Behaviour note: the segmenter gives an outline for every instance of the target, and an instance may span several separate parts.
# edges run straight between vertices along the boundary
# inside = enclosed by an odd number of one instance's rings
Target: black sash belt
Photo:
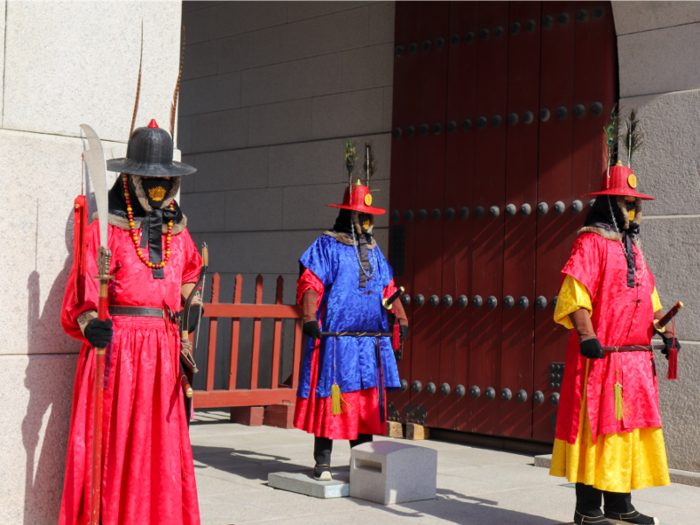
[[[163,309],[157,308],[123,306],[122,306],[109,306],[109,312],[111,316],[129,316],[144,317],[165,318]],[[177,320],[174,315],[174,314],[170,315],[171,321],[176,322]]]

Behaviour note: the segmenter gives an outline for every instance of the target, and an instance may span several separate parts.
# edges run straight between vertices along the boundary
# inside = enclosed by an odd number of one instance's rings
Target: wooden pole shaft
[[[92,458],[90,516],[90,525],[99,525],[101,520],[101,493],[103,453],[103,399],[104,389],[106,348],[94,348],[95,360],[94,387]],[[108,312],[108,279],[100,279],[98,311],[98,318],[106,321]]]

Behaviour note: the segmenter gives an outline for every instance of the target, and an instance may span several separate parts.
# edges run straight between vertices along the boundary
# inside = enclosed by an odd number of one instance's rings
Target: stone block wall
[[[76,362],[80,344],[65,335],[59,322],[65,285],[72,263],[72,203],[83,185],[90,198],[90,188],[81,169],[81,155],[85,146],[78,125],[88,123],[101,135],[107,158],[124,155],[133,108],[139,60],[141,21],[144,27],[143,78],[141,105],[137,125],[145,125],[151,117],[167,127],[170,101],[177,76],[181,15],[181,2],[57,2],[0,0],[0,129],[0,186],[4,190],[3,251],[0,261],[0,316],[3,320],[3,336],[0,348],[0,396],[3,406],[0,417],[1,524],[56,524],[63,486],[64,467]]]
[[[666,309],[682,299],[686,307],[678,317],[677,329],[684,348],[679,356],[679,381],[666,381],[666,360],[659,359],[659,384],[662,415],[670,467],[700,472],[700,393],[696,379],[700,373],[700,294],[698,262],[700,242],[700,59],[697,51],[700,46],[700,2],[613,2],[618,42],[620,85],[620,105],[624,114],[634,107],[641,117],[647,137],[645,146],[632,166],[638,178],[640,191],[657,198],[645,203],[642,236],[647,261],[655,276],[661,301]]]
[[[294,303],[299,257],[320,233],[332,226],[338,210],[324,206],[341,200],[347,178],[343,163],[343,140],[354,137],[360,150],[365,142],[372,143],[377,164],[375,204],[387,208],[389,196],[391,108],[393,71],[394,2],[183,2],[183,19],[187,40],[179,114],[180,140],[183,160],[199,168],[197,173],[186,178],[182,191],[183,209],[190,218],[190,229],[197,243],[207,242],[210,249],[210,270],[222,274],[221,301],[231,302],[234,276],[243,273],[243,302],[253,302],[255,275],[264,274],[264,302],[274,302],[276,276],[285,276],[285,304]],[[228,332],[222,327],[217,385],[226,381]],[[387,250],[387,215],[377,219],[377,237],[383,250]],[[239,386],[246,383],[248,370],[239,362]],[[249,346],[249,333],[242,327],[241,352]],[[283,376],[291,370],[291,360],[286,359]],[[203,385],[203,377],[196,377],[195,387]],[[261,368],[261,379],[269,370]],[[263,346],[272,344],[263,337]]]

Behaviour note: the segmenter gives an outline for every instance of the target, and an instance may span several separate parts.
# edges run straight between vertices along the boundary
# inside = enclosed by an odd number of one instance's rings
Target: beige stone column
[[[168,128],[170,103],[177,75],[180,42],[181,2],[30,2],[0,0],[0,186],[3,195],[2,246],[0,258],[0,316],[3,336],[0,351],[0,473],[1,524],[56,523],[61,499],[75,369],[80,344],[65,335],[60,324],[62,297],[72,262],[72,203],[83,187],[90,197],[90,189],[81,170],[81,154],[84,148],[78,124],[89,123],[102,137],[107,158],[124,154],[132,114],[137,80],[142,20],[144,29],[143,76],[138,126],[155,117],[161,126]]]
[[[639,180],[639,190],[657,199],[645,204],[642,234],[644,253],[655,276],[659,295],[666,310],[681,299],[686,307],[678,317],[677,329],[683,345],[679,358],[679,381],[666,381],[667,361],[657,352],[661,409],[670,467],[700,472],[700,390],[697,385],[700,372],[700,171],[700,2],[612,2],[618,39],[620,94],[620,105],[625,115],[634,107],[641,117],[646,135],[645,146],[631,165]]]

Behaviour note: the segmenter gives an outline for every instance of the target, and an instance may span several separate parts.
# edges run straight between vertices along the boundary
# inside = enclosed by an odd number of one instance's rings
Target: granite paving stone
[[[386,506],[353,498],[320,499],[270,487],[267,483],[269,473],[308,471],[313,465],[313,437],[305,432],[267,427],[248,427],[228,422],[228,413],[222,411],[198,413],[190,429],[203,525],[261,524],[288,525],[311,525],[332,523],[336,525],[412,524],[509,525],[562,525],[571,523],[576,493],[566,479],[550,477],[547,469],[534,466],[534,455],[512,453],[432,440],[421,441],[420,446],[438,450],[437,498],[430,500]],[[664,525],[695,525],[700,508],[700,488],[686,485],[674,484],[670,486],[634,491],[633,500],[641,510],[656,515]],[[332,461],[334,469],[346,470],[350,457],[348,443],[335,443]]]

